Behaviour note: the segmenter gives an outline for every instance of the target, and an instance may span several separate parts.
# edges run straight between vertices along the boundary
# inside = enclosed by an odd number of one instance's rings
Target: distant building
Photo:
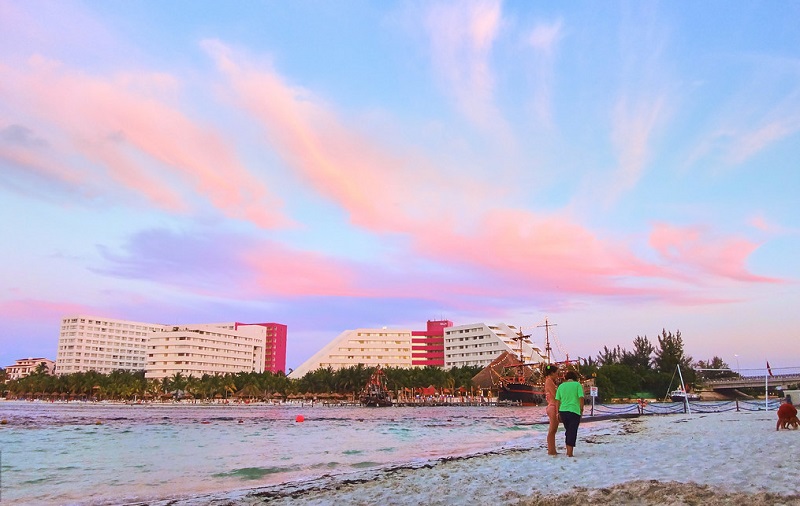
[[[199,378],[205,374],[209,375],[245,372],[264,372],[264,367],[266,336],[267,328],[259,325],[244,325],[236,323],[173,326],[150,335],[147,344],[148,351],[145,372],[145,378],[162,379],[179,373],[185,377],[192,376]]]
[[[116,370],[137,371],[145,369],[147,354],[147,340],[151,334],[168,328],[164,325],[113,319],[102,317],[80,315],[62,318],[57,354],[55,371],[57,375],[94,371],[106,374]]]
[[[483,322],[474,324],[455,326],[444,329],[444,367],[448,369],[453,367],[472,366],[479,366],[484,367],[488,365],[505,351],[518,356],[520,349],[520,342],[514,340],[519,331],[516,327],[503,324],[488,325]],[[534,346],[529,339],[522,339],[522,353],[524,362],[543,362],[545,359],[540,349]]]
[[[412,331],[404,329],[363,329],[346,330],[331,342],[289,374],[289,378],[300,378],[307,373],[322,368],[330,368],[334,370],[361,365],[372,367],[379,365],[386,367],[396,367],[407,368],[412,366]]]
[[[279,371],[285,369],[287,332],[286,325],[275,323],[250,324],[241,322],[183,325],[169,325],[121,320],[82,315],[62,318],[55,371],[58,375],[94,371],[106,374],[115,370],[136,371],[145,370],[147,377],[159,378],[179,372],[185,375],[201,376],[206,373]]]
[[[5,369],[7,377],[7,380],[17,380],[25,377],[37,371],[37,370],[43,363],[47,374],[53,374],[55,369],[55,362],[46,358],[28,358],[16,360],[14,365],[7,366]]]
[[[427,320],[427,331],[412,331],[412,366],[417,366],[424,367],[428,366],[439,367],[444,367],[445,363],[444,356],[444,332],[446,328],[453,326],[453,322],[448,320]]]

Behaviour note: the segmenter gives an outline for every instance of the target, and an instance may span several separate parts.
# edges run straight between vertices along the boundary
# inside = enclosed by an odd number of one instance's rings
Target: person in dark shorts
[[[577,433],[584,407],[584,394],[583,385],[577,381],[578,377],[577,373],[573,371],[568,371],[565,375],[565,381],[560,384],[556,392],[556,401],[559,418],[565,428],[565,433],[566,453],[567,457],[574,457],[573,453],[577,438]]]

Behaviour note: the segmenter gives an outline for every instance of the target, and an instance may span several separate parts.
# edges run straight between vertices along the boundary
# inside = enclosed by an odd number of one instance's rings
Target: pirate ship
[[[549,335],[549,328],[553,326],[545,318],[545,324],[540,327],[545,327],[545,356],[536,354],[541,360],[526,362],[524,354],[523,343],[529,343],[530,335],[525,335],[520,328],[513,340],[517,342],[516,353],[505,352],[499,356],[473,379],[473,383],[480,383],[487,380],[491,380],[491,388],[498,393],[498,403],[525,406],[537,406],[543,403],[545,399],[543,380],[541,376],[541,366],[551,363],[551,350]]]
[[[497,376],[498,402],[518,404],[524,406],[537,406],[545,402],[545,395],[543,385],[538,381],[539,377],[538,370],[539,363],[525,363],[523,355],[523,342],[531,337],[528,335],[524,335],[521,328],[513,339],[518,343],[518,356],[514,357],[516,362],[512,367],[504,369],[502,375]],[[547,357],[549,363],[549,338],[546,346],[548,350]],[[532,366],[536,366],[535,370]]]
[[[359,400],[362,405],[370,407],[384,407],[392,405],[392,400],[387,385],[385,373],[379,365],[371,376],[362,390],[360,394]]]

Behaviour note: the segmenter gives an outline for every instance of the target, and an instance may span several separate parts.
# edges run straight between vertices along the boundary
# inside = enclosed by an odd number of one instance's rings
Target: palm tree
[[[147,379],[145,389],[145,396],[155,399],[159,397],[161,393],[162,389],[162,383],[160,379],[155,378]]]
[[[165,385],[165,391],[178,395],[182,393],[185,389],[187,384],[187,380],[185,376],[180,372],[176,372],[172,377],[168,379],[167,385]]]
[[[186,379],[185,389],[184,387],[185,392],[195,399],[200,392],[200,380],[192,375],[190,374]]]
[[[233,395],[237,390],[236,384],[232,375],[226,374],[223,380],[223,389],[225,393],[225,398],[227,399],[229,395]]]

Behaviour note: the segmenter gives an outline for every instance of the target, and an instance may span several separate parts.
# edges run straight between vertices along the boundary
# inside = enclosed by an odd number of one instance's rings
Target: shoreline
[[[129,506],[172,506],[288,505],[301,501],[305,504],[390,504],[407,505],[430,504],[450,505],[462,503],[467,496],[474,503],[491,503],[495,505],[632,504],[649,505],[664,504],[667,497],[675,504],[732,504],[775,505],[800,503],[800,498],[789,475],[797,476],[797,464],[783,456],[800,454],[800,431],[774,431],[774,412],[709,413],[626,418],[606,423],[598,430],[580,432],[574,460],[561,455],[552,458],[545,454],[543,437],[536,437],[531,448],[510,448],[480,454],[440,458],[424,463],[336,475],[327,475],[309,480],[187,497],[128,503]],[[559,432],[557,439],[559,451],[563,452],[563,432]]]

